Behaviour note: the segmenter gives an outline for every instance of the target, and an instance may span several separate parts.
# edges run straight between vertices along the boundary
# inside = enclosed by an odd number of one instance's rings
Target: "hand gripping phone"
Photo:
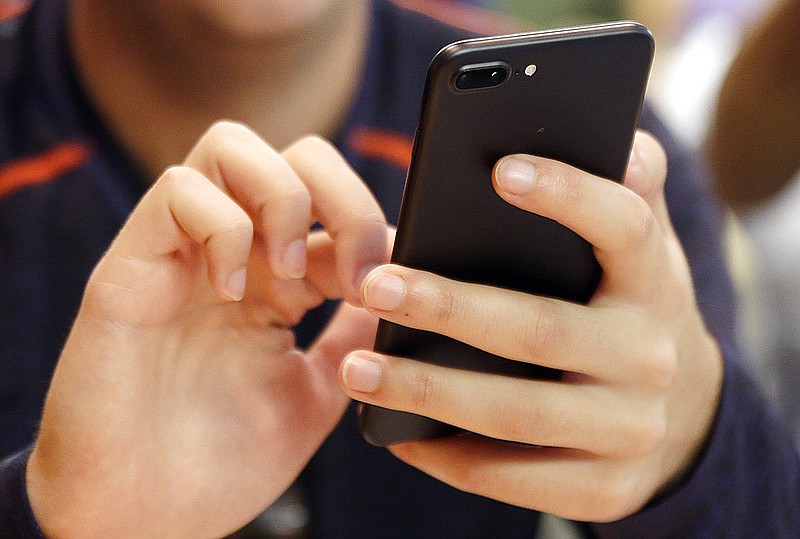
[[[590,244],[569,229],[549,219],[519,209],[503,201],[493,190],[491,175],[495,163],[505,155],[523,153],[552,158],[613,181],[623,180],[645,93],[654,47],[652,35],[645,27],[631,21],[574,28],[459,41],[444,48],[434,57],[428,72],[414,148],[402,202],[392,263],[427,271],[460,281],[484,284],[586,304],[597,287],[602,272]],[[382,353],[457,368],[528,378],[558,378],[559,371],[498,357],[442,335],[380,321],[374,349]],[[459,429],[422,416],[365,404],[360,409],[360,428],[367,441],[379,446],[457,433]]]

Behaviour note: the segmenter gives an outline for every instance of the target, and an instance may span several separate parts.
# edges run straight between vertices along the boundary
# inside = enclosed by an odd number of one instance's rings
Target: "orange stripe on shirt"
[[[361,155],[368,158],[385,161],[403,170],[407,170],[411,159],[413,141],[410,137],[397,133],[368,129],[360,129],[353,132],[349,137],[347,142],[350,147]]]
[[[63,174],[84,164],[92,154],[92,150],[88,144],[81,142],[66,142],[57,145],[36,156],[18,159],[7,163],[0,168],[0,199],[12,192],[27,186],[48,182]]]
[[[518,20],[487,9],[453,0],[391,0],[394,4],[401,8],[422,14],[451,26],[482,35],[503,34],[530,30],[530,25]]]
[[[17,17],[28,10],[30,6],[30,2],[26,0],[0,0],[0,23],[10,20]]]

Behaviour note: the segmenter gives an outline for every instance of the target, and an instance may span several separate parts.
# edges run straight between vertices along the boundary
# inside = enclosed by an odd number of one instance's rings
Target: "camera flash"
[[[530,64],[525,68],[524,72],[526,76],[531,77],[534,75],[537,70],[537,66],[534,64]]]

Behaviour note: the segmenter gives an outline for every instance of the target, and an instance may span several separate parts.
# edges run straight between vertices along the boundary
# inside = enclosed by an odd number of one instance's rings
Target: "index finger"
[[[356,305],[360,305],[359,293],[362,280],[371,269],[386,261],[388,255],[387,238],[387,224],[383,211],[369,189],[331,144],[314,136],[301,139],[282,152],[282,156],[302,180],[312,194],[313,212],[335,242],[337,275],[344,300]]]
[[[274,148],[245,126],[231,122],[218,122],[206,132],[184,161],[185,165],[201,172],[239,204],[250,216],[256,226],[256,231],[267,246],[267,256],[272,273],[283,279],[298,279],[304,277],[306,270],[306,238],[312,222],[310,193],[301,180]]]
[[[497,193],[508,202],[527,211],[550,218],[569,228],[592,244],[599,262],[605,271],[605,283],[640,297],[650,292],[652,284],[645,279],[636,277],[657,275],[667,259],[660,223],[648,201],[621,184],[595,176],[579,169],[550,159],[526,155],[516,155],[503,158],[496,165],[493,176]],[[642,181],[663,184],[662,168],[649,166],[644,171]],[[652,147],[640,146],[636,149],[640,152],[652,152]]]

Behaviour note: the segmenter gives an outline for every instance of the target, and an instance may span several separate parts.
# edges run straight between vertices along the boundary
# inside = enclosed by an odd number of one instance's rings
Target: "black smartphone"
[[[392,261],[397,264],[428,271],[456,280],[484,284],[583,303],[591,298],[602,273],[591,246],[577,234],[552,220],[520,210],[502,200],[493,189],[491,175],[495,163],[505,155],[523,153],[556,159],[615,182],[623,180],[643,101],[654,49],[652,34],[643,26],[629,21],[573,28],[460,41],[443,48],[432,60],[426,81],[419,124],[402,203]],[[559,377],[558,371],[495,356],[439,334],[412,329],[386,321],[380,322],[374,348],[381,353],[457,368],[539,379]],[[365,404],[360,409],[360,428],[366,441],[379,446],[455,433],[459,429],[421,416]]]

